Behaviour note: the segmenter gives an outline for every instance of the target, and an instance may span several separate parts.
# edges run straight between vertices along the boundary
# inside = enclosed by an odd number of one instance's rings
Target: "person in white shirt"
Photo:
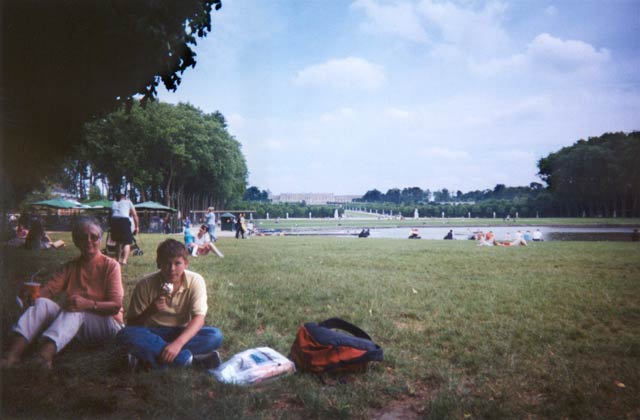
[[[201,255],[206,255],[213,251],[217,255],[223,259],[224,256],[217,248],[212,242],[208,232],[208,224],[202,224],[199,229],[198,233],[196,234],[194,242],[192,243],[191,254],[194,258]]]
[[[543,241],[543,237],[542,234],[539,229],[535,229],[537,230],[533,232],[532,239],[534,241]]]
[[[139,230],[139,221],[137,213],[133,204],[124,194],[116,193],[115,200],[112,205],[112,213],[110,221],[110,231],[111,237],[116,243],[116,254],[118,262],[123,265],[127,264],[130,251],[130,246],[133,242],[133,235],[137,234]]]

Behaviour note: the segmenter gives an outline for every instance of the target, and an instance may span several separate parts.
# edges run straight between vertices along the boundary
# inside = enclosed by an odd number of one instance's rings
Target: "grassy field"
[[[300,323],[340,316],[364,328],[385,351],[385,362],[371,365],[368,373],[344,377],[296,375],[256,387],[244,388],[222,385],[202,372],[183,370],[131,374],[124,367],[124,356],[114,349],[90,353],[74,347],[59,357],[52,373],[41,372],[31,363],[2,372],[1,418],[376,418],[386,415],[404,418],[461,419],[589,418],[632,419],[640,417],[640,245],[632,242],[545,242],[526,247],[476,247],[472,241],[422,241],[346,238],[262,237],[245,240],[222,238],[218,243],[226,258],[202,257],[191,260],[191,268],[207,278],[209,297],[208,323],[221,328],[226,337],[221,352],[224,359],[247,348],[267,345],[287,355]],[[18,283],[40,267],[52,269],[77,253],[71,246],[59,251],[4,250],[2,318],[3,343],[15,314],[12,300]],[[154,250],[163,235],[141,235],[138,242],[146,254],[132,258],[124,271],[126,303],[137,278],[154,269]]]
[[[359,214],[346,212],[353,217],[338,219],[329,218],[325,219],[305,219],[301,218],[295,219],[262,219],[257,221],[257,227],[263,229],[326,229],[376,227],[424,227],[463,226],[468,227],[507,226],[583,226],[619,226],[640,227],[640,219],[636,218],[524,218],[512,219],[507,222],[502,219],[480,218],[423,218],[417,219],[409,218],[401,219],[387,219],[373,215],[365,219]]]

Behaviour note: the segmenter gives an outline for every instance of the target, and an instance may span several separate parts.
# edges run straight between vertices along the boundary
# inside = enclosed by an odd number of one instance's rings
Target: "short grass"
[[[1,418],[373,418],[386,414],[400,418],[463,419],[588,418],[629,419],[640,417],[640,245],[629,242],[547,242],[525,247],[476,247],[472,241],[424,241],[299,237],[282,237],[242,239],[222,238],[218,243],[226,258],[202,257],[190,261],[190,267],[207,278],[209,297],[208,323],[221,328],[226,337],[222,349],[223,359],[251,347],[267,345],[287,355],[299,324],[339,316],[362,327],[385,349],[385,362],[371,365],[368,373],[344,377],[297,375],[256,387],[243,388],[223,385],[204,373],[187,370],[130,374],[123,366],[123,355],[114,349],[90,353],[73,347],[60,356],[52,373],[43,373],[30,364],[2,372]],[[71,246],[60,251],[4,250],[2,322],[3,342],[15,314],[11,301],[18,283],[40,267],[51,269],[77,253]],[[154,269],[154,250],[163,235],[141,235],[138,242],[146,254],[132,258],[124,273],[127,302],[137,278]]]

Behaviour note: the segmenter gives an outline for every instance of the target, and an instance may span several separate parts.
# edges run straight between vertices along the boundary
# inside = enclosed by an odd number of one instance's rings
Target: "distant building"
[[[322,205],[330,203],[351,203],[353,199],[361,198],[361,195],[335,195],[332,193],[283,193],[279,195],[271,195],[270,198],[273,203],[300,203],[304,202],[309,205]]]

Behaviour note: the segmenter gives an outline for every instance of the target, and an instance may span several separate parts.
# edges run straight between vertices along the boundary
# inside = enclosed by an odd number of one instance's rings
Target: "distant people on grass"
[[[542,232],[538,229],[537,229],[533,232],[532,239],[534,241],[541,241],[545,240],[543,238]]]
[[[244,213],[239,213],[237,217],[236,218],[236,226],[235,224],[236,229],[235,238],[238,239],[240,238],[238,237],[242,237],[242,239],[245,239],[245,235],[246,229]]]
[[[191,254],[191,252],[192,248],[195,241],[195,238],[191,232],[191,229],[184,228],[184,241],[185,245]]]
[[[495,244],[495,240],[493,236],[493,233],[490,231],[485,235],[481,230],[476,237],[478,246],[494,246]]]
[[[506,240],[501,242],[499,241],[494,241],[495,246],[527,246],[527,242],[523,239],[521,238],[519,239],[515,239],[508,241]]]
[[[191,246],[191,255],[195,257],[202,255],[206,255],[213,251],[217,255],[223,259],[224,256],[218,249],[211,240],[211,238],[208,232],[208,225],[202,224],[199,229],[197,233]]]
[[[6,245],[16,247],[25,246],[25,241],[28,235],[29,231],[25,226],[24,222],[18,220],[15,227],[11,226],[9,228],[8,234],[6,235],[7,239]]]
[[[53,241],[44,228],[39,218],[32,221],[31,226],[24,241],[25,248],[29,250],[50,249],[57,249],[65,246],[64,240]]]
[[[110,228],[111,238],[116,244],[116,258],[121,265],[127,265],[131,246],[133,242],[133,235],[137,234],[139,230],[139,221],[137,213],[133,204],[124,194],[116,193],[115,200],[112,205],[112,212],[110,222]]]
[[[370,236],[370,232],[368,228],[363,228],[359,234],[358,235],[359,238],[366,238]]]
[[[254,223],[251,221],[250,221],[246,223],[246,234],[250,237],[256,233],[256,231]]]
[[[158,246],[156,261],[159,271],[146,275],[136,284],[127,313],[127,326],[118,333],[117,342],[127,348],[131,368],[138,363],[147,368],[179,367],[188,366],[198,363],[207,368],[215,367],[219,362],[219,356],[216,351],[222,343],[223,335],[219,329],[205,325],[205,318],[208,310],[206,285],[202,276],[189,270],[188,251],[184,245],[173,239],[167,239]]]
[[[205,215],[205,223],[207,224],[208,228],[208,232],[213,242],[217,241],[215,233],[216,225],[216,216],[214,211],[214,207],[208,207],[207,212]]]
[[[191,222],[189,217],[187,216],[185,216],[183,220],[183,229],[187,230],[191,228]]]
[[[409,235],[408,239],[421,239],[421,237],[419,234],[419,230],[416,228],[412,228]]]
[[[10,366],[19,362],[28,346],[38,340],[39,346],[39,356],[45,367],[51,368],[54,356],[75,338],[85,345],[105,345],[113,339],[122,326],[122,303],[124,291],[122,285],[120,268],[117,262],[101,253],[102,230],[98,221],[92,218],[82,217],[74,225],[72,229],[73,242],[80,251],[80,256],[65,264],[40,288],[39,297],[35,299],[33,306],[28,307],[19,319],[13,329],[16,334],[11,340],[6,356],[0,362],[1,366]],[[62,296],[61,305],[51,300],[56,296]]]
[[[631,240],[635,242],[636,242],[640,241],[640,232],[638,228],[635,228],[631,234]]]
[[[170,234],[171,232],[171,219],[169,214],[167,214],[163,220],[163,230],[164,234]]]
[[[453,240],[453,230],[450,230],[445,236],[443,239],[446,240]]]
[[[25,227],[22,222],[18,222],[18,223],[15,230],[15,236],[17,239],[21,239],[24,241],[26,238],[29,232],[29,230],[25,228]]]
[[[523,237],[524,237],[525,241],[532,241],[533,237],[532,238],[532,233],[528,230],[526,230]]]

